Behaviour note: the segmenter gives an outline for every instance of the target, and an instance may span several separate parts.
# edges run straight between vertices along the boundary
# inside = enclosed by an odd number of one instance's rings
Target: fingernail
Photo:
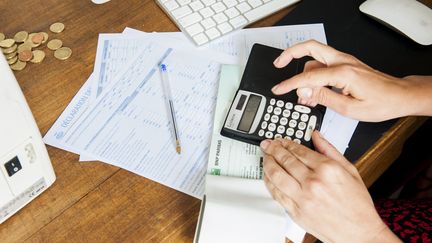
[[[277,57],[273,63],[275,65],[277,65],[279,63],[280,57]]]
[[[279,86],[279,85],[280,84],[276,85],[271,89],[274,94],[277,90]]]
[[[260,143],[260,147],[264,150],[269,146],[270,142],[269,140],[264,140]]]
[[[311,88],[300,88],[299,87],[298,92],[299,97],[304,98],[306,98],[307,99],[312,97],[312,92],[313,92]]]

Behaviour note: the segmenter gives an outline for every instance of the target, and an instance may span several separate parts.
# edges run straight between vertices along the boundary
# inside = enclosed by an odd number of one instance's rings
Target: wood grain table
[[[122,169],[99,162],[79,163],[77,155],[48,146],[48,150],[57,178],[56,183],[40,196],[0,226],[0,242],[188,242],[192,242],[200,204],[199,200]],[[1,0],[0,5],[0,31],[11,37],[20,30],[31,32],[49,31],[50,24],[59,21],[66,25],[65,31],[59,34],[50,33],[50,37],[61,39],[65,45],[73,50],[72,57],[65,61],[55,59],[51,50],[44,48],[47,56],[42,64],[29,64],[24,70],[15,73],[42,134],[45,134],[92,72],[99,33],[118,33],[129,27],[148,32],[157,31],[178,31],[178,29],[155,3],[153,0],[114,0],[102,5],[95,5],[89,0]],[[367,185],[371,185],[399,154],[404,141],[425,119],[410,117],[401,119],[356,163]],[[283,10],[251,26],[271,26],[291,10],[294,6]]]

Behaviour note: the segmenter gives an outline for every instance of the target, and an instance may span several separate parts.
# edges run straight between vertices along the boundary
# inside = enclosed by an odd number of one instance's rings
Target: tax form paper
[[[201,161],[206,161],[210,136],[202,136],[207,133],[213,122],[212,115],[215,101],[220,68],[219,63],[192,55],[186,50],[176,50],[158,44],[152,41],[142,42],[143,47],[138,55],[118,73],[112,81],[66,133],[62,134],[65,146],[82,155],[116,165],[139,174],[145,173],[148,178],[170,186],[176,189],[197,197],[201,196],[203,191],[202,183],[207,165]],[[183,151],[180,156],[176,153],[163,94],[161,79],[158,66],[162,62],[166,63],[171,80],[180,134],[183,144]]]

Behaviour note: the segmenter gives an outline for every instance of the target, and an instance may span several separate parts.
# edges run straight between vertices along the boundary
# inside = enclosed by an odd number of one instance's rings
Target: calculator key
[[[284,102],[282,100],[278,100],[276,104],[277,107],[283,107],[284,106]]]
[[[276,101],[273,97],[270,101],[270,105],[275,105]]]
[[[280,107],[276,107],[275,109],[274,107],[274,114],[276,115],[280,115],[282,113],[282,109]]]
[[[294,107],[294,111],[295,110],[302,113],[310,113],[311,111],[312,110],[308,107],[301,105],[297,105]]]
[[[288,110],[284,110],[282,114],[284,117],[289,117],[290,115],[290,111]]]
[[[259,130],[258,134],[260,137],[264,136],[265,133],[264,130],[260,129],[262,130]]]
[[[304,122],[299,122],[298,127],[300,130],[304,130],[306,127],[306,123]]]
[[[300,118],[301,121],[306,122],[308,120],[309,116],[306,114],[302,114]]]
[[[271,122],[273,123],[277,123],[279,121],[279,117],[275,115],[274,114],[271,118]]]
[[[285,136],[284,139],[291,140],[293,139],[289,136]]]
[[[293,141],[299,144],[301,144],[301,141],[298,139],[294,139]]]
[[[280,120],[280,124],[285,126],[288,122],[288,119],[286,117],[282,117]]]
[[[263,121],[261,124],[261,128],[264,129],[266,129],[268,124],[266,121]]]
[[[297,126],[297,121],[295,120],[290,120],[289,122],[289,126],[293,128]]]
[[[297,112],[293,112],[291,116],[291,118],[297,120],[300,116],[301,115]]]
[[[270,123],[268,126],[268,130],[272,132],[276,130],[276,125],[274,123]]]
[[[294,135],[294,129],[292,128],[288,128],[286,131],[286,135],[290,136]]]
[[[317,120],[317,117],[315,116],[311,116],[308,123],[305,133],[304,139],[306,140],[304,141],[309,141],[311,139],[312,133],[315,128]]]
[[[264,115],[264,120],[267,121],[270,119],[270,113],[269,115],[268,113]]]
[[[273,138],[273,133],[269,131],[268,130],[265,134],[265,137],[269,139]]]
[[[282,138],[282,135],[280,134],[275,134],[274,138],[276,139],[277,138]]]
[[[283,134],[285,131],[285,127],[283,126],[278,126],[277,128],[277,132],[281,134]]]
[[[273,106],[268,106],[267,108],[267,112],[270,113],[273,111]]]
[[[291,110],[293,108],[293,104],[291,102],[287,102],[285,105],[285,108]]]
[[[302,138],[304,134],[303,131],[299,130],[297,130],[295,134],[296,138],[302,139],[300,138]]]

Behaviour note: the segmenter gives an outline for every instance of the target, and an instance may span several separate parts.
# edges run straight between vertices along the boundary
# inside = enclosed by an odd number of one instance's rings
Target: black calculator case
[[[311,60],[311,58],[307,57],[299,59],[293,59],[285,68],[276,68],[273,63],[273,62],[284,50],[256,43],[255,43],[252,48],[238,89],[257,93],[270,98],[280,99],[286,101],[297,103],[298,97],[295,90],[280,96],[273,94],[271,90],[274,86],[282,81],[302,72],[306,61]],[[324,116],[326,107],[319,105],[313,108],[313,110],[320,113]],[[221,135],[233,138],[240,140],[244,140],[231,133],[226,133],[222,127]],[[316,130],[320,130],[321,120],[317,124]]]

